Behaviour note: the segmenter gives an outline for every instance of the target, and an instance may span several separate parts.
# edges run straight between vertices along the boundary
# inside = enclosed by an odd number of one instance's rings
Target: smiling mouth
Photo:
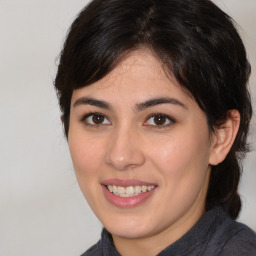
[[[140,186],[130,186],[126,187],[114,185],[106,185],[107,189],[112,193],[117,196],[122,197],[131,197],[139,195],[143,193],[149,192],[150,191],[156,187],[153,185],[148,186],[144,185]]]

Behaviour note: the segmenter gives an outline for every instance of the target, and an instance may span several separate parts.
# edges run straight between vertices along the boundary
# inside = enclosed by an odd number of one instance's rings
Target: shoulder
[[[115,246],[114,246],[111,234],[105,229],[102,230],[101,238],[96,244],[91,247],[84,253],[80,256],[103,256],[101,255],[108,256],[120,256],[120,255],[115,248]]]
[[[210,222],[210,227],[206,236],[205,234],[203,245],[201,248],[202,255],[235,256],[251,256],[256,255],[256,233],[251,229],[247,226],[232,219],[230,217],[224,210],[221,206],[212,210],[211,211],[211,219],[209,216],[204,220]]]
[[[233,220],[230,224],[229,229],[225,230],[228,232],[225,235],[226,239],[222,249],[221,255],[226,256],[230,255],[235,256],[249,256],[256,255],[256,233],[248,227],[246,225],[239,223]]]
[[[100,240],[99,242],[90,247],[87,251],[82,254],[81,256],[101,256],[101,245]]]
[[[208,245],[208,250],[215,253],[212,255],[227,256],[251,256],[256,255],[256,233],[251,229],[247,226],[234,220],[233,220],[226,215],[226,217],[221,224],[216,227],[215,231],[212,235],[211,239]]]

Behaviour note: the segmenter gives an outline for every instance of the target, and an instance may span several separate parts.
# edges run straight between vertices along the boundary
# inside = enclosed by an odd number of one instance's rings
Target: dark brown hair
[[[247,87],[248,78],[250,73],[250,66],[247,60],[245,48],[232,19],[209,0],[94,0],[84,8],[72,24],[61,54],[55,84],[63,117],[64,127],[66,135],[68,138],[70,107],[71,98],[73,90],[92,84],[105,76],[123,60],[128,53],[141,48],[147,48],[154,52],[169,73],[175,76],[180,85],[191,95],[206,114],[209,128],[213,131],[225,122],[228,117],[229,110],[237,109],[241,116],[241,124],[235,141],[229,153],[224,161],[212,169],[207,200],[207,207],[221,203],[232,218],[236,218],[240,212],[241,204],[240,198],[237,192],[241,171],[240,161],[247,150],[246,139],[252,112],[250,97]]]

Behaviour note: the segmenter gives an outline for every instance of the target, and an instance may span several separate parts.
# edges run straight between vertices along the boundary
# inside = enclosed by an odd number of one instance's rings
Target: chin
[[[137,229],[135,230],[131,228],[111,228],[109,229],[111,230],[107,229],[113,236],[121,237],[119,238],[132,239],[137,239],[149,236],[150,234],[151,233],[147,230],[141,229]]]
[[[135,219],[126,217],[128,218],[115,218],[114,222],[107,222],[104,226],[112,235],[117,236],[123,238],[132,239],[136,239],[149,236],[153,233],[152,223],[146,222],[142,220],[144,219],[138,218],[140,219],[136,218]]]

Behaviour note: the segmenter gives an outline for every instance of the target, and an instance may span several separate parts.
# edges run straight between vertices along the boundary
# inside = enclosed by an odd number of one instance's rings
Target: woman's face
[[[185,93],[174,79],[168,78],[163,70],[162,65],[153,55],[145,51],[138,51],[130,55],[109,74],[101,80],[89,86],[74,91],[72,96],[68,142],[78,182],[84,195],[95,214],[107,229],[114,237],[131,238],[139,238],[172,233],[178,238],[191,228],[202,215],[205,208],[205,201],[209,179],[210,169],[209,165],[212,153],[212,145],[205,115],[194,100]]]

